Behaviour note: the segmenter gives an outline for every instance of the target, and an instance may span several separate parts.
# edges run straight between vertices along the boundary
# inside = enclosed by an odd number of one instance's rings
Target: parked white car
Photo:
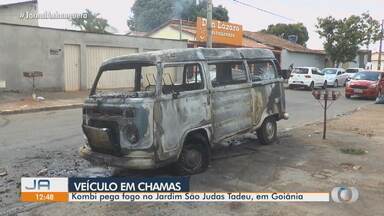
[[[346,68],[346,73],[349,79],[350,78],[353,76],[358,72],[366,70],[363,68],[348,68],[347,70]]]
[[[326,81],[327,79],[327,84],[336,88],[340,86],[345,86],[348,76],[343,68],[325,68],[321,71],[325,74]]]
[[[289,88],[300,87],[306,87],[312,89],[318,87],[324,88],[327,86],[327,82],[324,75],[318,68],[314,67],[297,67],[292,70],[290,77],[288,81],[288,86]]]

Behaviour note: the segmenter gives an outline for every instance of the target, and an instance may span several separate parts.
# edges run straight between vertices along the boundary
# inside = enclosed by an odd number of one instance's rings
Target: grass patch
[[[341,152],[345,154],[358,155],[363,155],[369,152],[365,151],[367,150],[362,149],[358,148],[360,149],[350,148],[343,148],[339,150],[341,151]]]

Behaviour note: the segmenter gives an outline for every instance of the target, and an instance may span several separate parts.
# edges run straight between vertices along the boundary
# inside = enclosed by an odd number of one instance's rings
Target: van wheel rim
[[[184,159],[185,164],[188,169],[195,170],[199,169],[202,165],[202,154],[198,151],[195,149],[188,149],[186,152],[185,150]]]
[[[267,138],[270,140],[272,140],[274,136],[275,132],[275,128],[272,122],[267,122],[266,124],[266,128],[265,126],[266,130]]]

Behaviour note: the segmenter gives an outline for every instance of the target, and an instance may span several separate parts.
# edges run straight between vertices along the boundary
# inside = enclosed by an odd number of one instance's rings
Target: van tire
[[[261,126],[256,132],[257,132],[257,136],[259,140],[262,145],[267,145],[272,143],[276,141],[277,139],[277,126],[276,121],[274,117],[269,117],[267,118],[266,118]]]
[[[191,175],[203,172],[207,169],[210,161],[210,150],[208,142],[206,138],[201,134],[197,133],[186,139],[184,143],[183,148],[179,156],[178,161],[174,165],[174,170],[175,174],[180,175]]]

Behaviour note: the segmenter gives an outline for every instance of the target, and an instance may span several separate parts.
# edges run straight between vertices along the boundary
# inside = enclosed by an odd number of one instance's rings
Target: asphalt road
[[[0,162],[4,162],[8,160],[11,152],[16,155],[20,154],[28,156],[28,152],[24,150],[25,147],[44,150],[45,149],[61,151],[70,148],[76,148],[82,144],[81,119],[81,109],[72,109],[70,110],[63,110],[23,114],[4,116],[0,116]],[[321,106],[313,97],[310,91],[302,90],[286,90],[286,98],[287,110],[290,115],[290,119],[279,121],[280,130],[293,128],[317,121],[321,121],[323,117],[323,112]],[[354,110],[363,105],[373,103],[373,100],[355,99],[347,99],[342,95],[329,109],[329,117],[331,118]]]
[[[279,122],[280,129],[294,128],[318,121],[323,121],[323,110],[321,106],[317,100],[315,100],[310,91],[297,89],[299,90],[286,90],[286,106],[287,111],[290,115],[289,120],[285,121],[283,120]],[[330,88],[329,90],[339,91],[341,95],[330,107],[327,114],[328,118],[333,118],[340,115],[353,111],[359,107],[363,106],[367,104],[371,104],[375,101],[365,99],[357,98],[347,99],[345,98],[343,88]]]
[[[83,144],[83,137],[81,129],[81,109],[72,109],[70,110],[63,110],[24,114],[0,116],[0,168],[5,168],[8,172],[6,176],[0,177],[0,197],[0,210],[2,207],[11,208],[15,205],[25,205],[18,202],[18,183],[21,176],[76,176],[84,170],[89,169],[89,164],[83,160],[78,156],[78,148]],[[286,90],[287,111],[290,113],[290,119],[286,121],[282,120],[279,124],[280,131],[286,130],[301,126],[305,124],[321,120],[323,114],[320,105],[313,98],[310,91],[300,90]],[[343,114],[352,111],[361,106],[374,102],[370,100],[354,99],[348,100],[341,96],[332,106],[329,113],[330,117]]]

